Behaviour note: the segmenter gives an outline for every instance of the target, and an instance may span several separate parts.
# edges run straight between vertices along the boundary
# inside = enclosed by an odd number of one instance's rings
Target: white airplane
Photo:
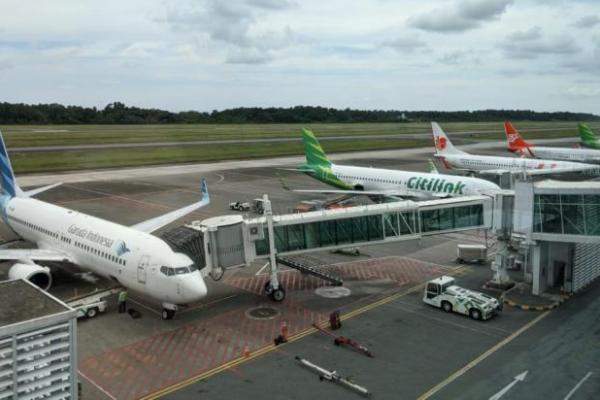
[[[535,158],[542,158],[556,160],[574,161],[587,163],[600,164],[600,150],[584,148],[568,148],[536,146],[525,141],[510,122],[506,121],[504,124],[507,140],[508,150],[514,153]]]
[[[442,129],[437,123],[432,122],[432,126],[435,148],[435,157],[441,159],[445,166],[450,169],[456,169],[487,174],[497,175],[505,173],[517,174],[518,173],[524,173],[528,175],[537,175],[552,174],[572,172],[591,172],[598,173],[600,168],[596,165],[574,162],[553,160],[520,158],[497,156],[473,155],[455,148]]]
[[[208,204],[210,199],[204,178],[201,187],[202,199],[198,202],[129,227],[37,200],[30,197],[59,185],[55,184],[28,191],[22,191],[17,184],[3,139],[0,132],[0,179],[2,186],[0,197],[0,214],[5,223],[21,238],[37,245],[37,249],[0,249],[0,260],[12,260],[16,262],[9,270],[9,279],[27,279],[45,290],[51,286],[52,278],[49,268],[41,266],[36,262],[63,262],[75,264],[84,269],[162,302],[162,319],[172,319],[179,306],[198,301],[207,295],[207,290],[203,277],[191,259],[185,254],[174,252],[166,242],[150,233]]]
[[[330,162],[313,132],[307,129],[302,129],[306,160],[305,164],[294,170],[306,173],[320,181],[342,190],[319,189],[315,190],[294,190],[298,192],[317,193],[334,193],[395,196],[419,198],[429,198],[474,195],[501,189],[495,184],[483,179],[452,175],[439,174],[430,161],[430,173],[362,167],[337,165]]]

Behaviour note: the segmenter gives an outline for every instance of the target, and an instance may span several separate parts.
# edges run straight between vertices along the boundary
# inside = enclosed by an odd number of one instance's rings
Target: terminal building
[[[561,291],[565,293],[574,293],[580,290],[600,276],[600,200],[600,182],[591,181],[581,182],[571,182],[547,180],[538,182],[517,182],[515,187],[513,239],[518,242],[522,254],[525,260],[524,267],[525,280],[532,283],[532,293],[536,295],[549,291]]]
[[[0,282],[0,400],[77,399],[76,311],[57,299],[23,279]]]

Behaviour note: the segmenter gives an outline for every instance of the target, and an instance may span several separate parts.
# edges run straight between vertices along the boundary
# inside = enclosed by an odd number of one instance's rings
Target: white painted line
[[[266,262],[268,263],[264,263],[266,264],[258,270],[255,275],[256,276],[260,275],[265,268],[269,265],[269,262]]]
[[[592,372],[590,371],[574,386],[565,397],[564,400],[569,400],[573,395],[587,379],[591,376]]]
[[[216,174],[219,178],[217,182],[215,183],[220,183],[224,181],[225,179],[224,175],[220,174]]]
[[[86,379],[86,380],[111,399],[113,400],[117,400],[116,398],[107,391],[100,386],[94,381],[90,378],[88,377],[79,370],[78,371],[79,375]]]
[[[529,371],[525,371],[520,374],[514,377],[512,382],[507,385],[502,389],[491,397],[490,396],[489,400],[498,400],[502,397],[515,385],[519,382],[523,382],[525,378],[528,372]]]

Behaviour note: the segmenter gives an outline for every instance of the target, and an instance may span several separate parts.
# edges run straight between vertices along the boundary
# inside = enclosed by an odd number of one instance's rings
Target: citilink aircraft
[[[408,197],[421,199],[473,195],[501,189],[495,184],[479,178],[440,174],[435,171],[431,173],[426,173],[398,170],[338,165],[331,162],[325,153],[313,132],[307,129],[303,129],[302,134],[306,160],[305,164],[293,170],[303,172],[316,179],[340,190],[319,189],[313,190],[294,190],[298,192],[358,194],[369,195],[378,195]]]
[[[187,255],[173,251],[167,242],[150,233],[208,204],[210,200],[205,179],[201,185],[202,200],[190,205],[129,227],[32,198],[32,196],[57,186],[55,184],[28,191],[21,190],[16,181],[3,138],[0,132],[0,180],[2,187],[0,198],[0,214],[5,223],[21,238],[36,245],[37,249],[0,249],[0,260],[11,260],[16,262],[9,270],[9,279],[26,279],[46,290],[51,287],[52,277],[49,268],[40,265],[35,262],[61,262],[75,264],[83,269],[111,280],[123,286],[160,301],[163,307],[162,319],[172,319],[179,306],[198,301],[207,295],[207,289],[201,272]]]

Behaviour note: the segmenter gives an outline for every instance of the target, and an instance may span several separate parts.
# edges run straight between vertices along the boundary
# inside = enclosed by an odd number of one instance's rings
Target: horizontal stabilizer
[[[26,191],[24,191],[24,195],[30,197],[34,196],[38,194],[54,188],[62,184],[62,182],[58,182],[60,183],[57,183],[45,186],[30,190]]]

